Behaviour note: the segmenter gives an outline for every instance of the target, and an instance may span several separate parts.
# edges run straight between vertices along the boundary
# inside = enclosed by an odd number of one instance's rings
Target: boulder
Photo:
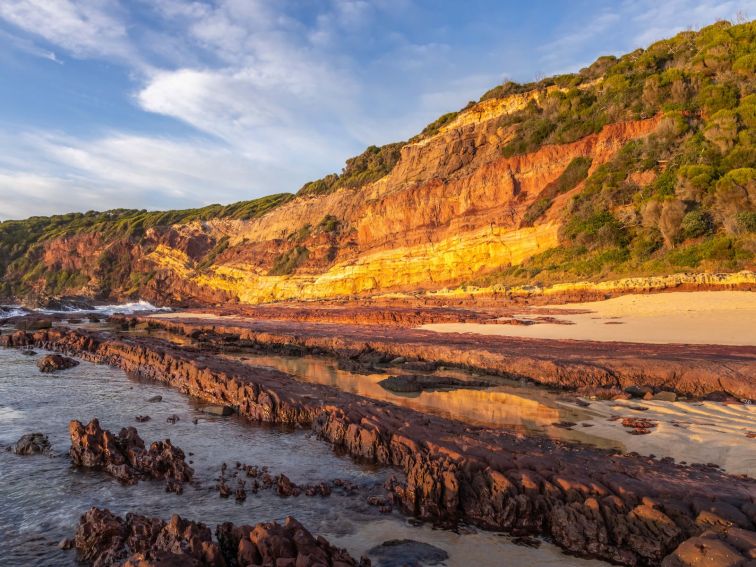
[[[449,557],[448,553],[444,550],[426,543],[408,539],[390,540],[372,548],[368,551],[369,555],[378,558],[380,567],[419,567],[427,565],[442,565]]]
[[[663,559],[661,567],[748,567],[752,564],[749,560],[753,560],[756,555],[756,547],[753,547],[756,533],[732,528],[739,531],[733,538],[729,538],[727,533],[723,533],[708,531],[698,536],[690,538],[682,542],[673,552]]]
[[[667,391],[660,391],[653,396],[653,400],[657,401],[674,402],[677,400],[677,395],[675,392]]]
[[[71,358],[56,354],[50,354],[52,355],[47,355],[40,359],[37,363],[40,372],[47,373],[55,372],[55,371],[68,369],[79,365],[79,361]]]
[[[44,454],[50,454],[51,446],[47,436],[42,433],[36,432],[23,435],[11,448],[12,452],[19,455]]]
[[[234,413],[234,409],[230,406],[216,405],[211,406],[206,406],[202,408],[203,412],[211,415],[222,416],[229,416]]]
[[[344,550],[334,547],[324,537],[315,537],[294,518],[287,517],[283,525],[273,522],[239,526],[225,522],[216,528],[217,543],[213,540],[211,530],[205,524],[186,520],[175,514],[167,521],[132,513],[120,518],[106,509],[91,508],[80,518],[73,542],[80,560],[96,567],[119,565],[126,567],[224,567],[236,565],[258,565],[286,567],[370,567],[370,561],[364,558],[358,562]]]

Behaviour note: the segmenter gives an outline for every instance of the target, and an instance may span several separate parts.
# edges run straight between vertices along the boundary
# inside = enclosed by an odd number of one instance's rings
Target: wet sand
[[[709,344],[739,346],[756,346],[756,293],[747,291],[703,291],[699,292],[673,292],[658,294],[628,295],[597,302],[575,303],[548,307],[549,312],[566,311],[564,315],[553,316],[558,320],[573,324],[554,324],[544,323],[525,325],[462,323],[448,323],[426,324],[419,328],[442,333],[470,333],[486,335],[543,339],[660,344]],[[518,319],[528,320],[538,316],[539,308],[534,308]]]
[[[589,429],[593,435],[606,439],[613,439],[622,444],[626,450],[648,456],[671,457],[678,462],[709,464],[716,464],[731,474],[744,474],[756,479],[756,438],[747,437],[750,432],[756,435],[756,405],[726,404],[714,402],[673,402],[629,400],[625,401],[593,401],[589,408],[601,416],[582,422],[592,425]],[[640,418],[657,422],[657,426],[647,435],[632,435],[629,428],[623,426],[620,419],[609,421],[612,416]],[[631,406],[649,408],[644,411],[632,410]]]

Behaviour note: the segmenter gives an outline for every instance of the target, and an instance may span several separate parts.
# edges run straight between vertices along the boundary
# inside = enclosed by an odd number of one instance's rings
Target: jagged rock
[[[301,493],[301,489],[294,483],[284,474],[281,474],[276,477],[276,492],[279,496],[286,497],[293,496],[297,496]]]
[[[163,398],[162,397],[161,395],[157,395],[147,399],[147,402],[152,403],[161,402]]]
[[[37,354],[34,350],[28,349],[24,349],[20,351],[21,354],[27,356],[36,356]]]
[[[40,372],[47,373],[55,372],[55,371],[68,369],[79,365],[79,361],[75,360],[71,358],[56,354],[51,354],[44,357],[37,362]]]
[[[370,549],[368,554],[378,558],[377,567],[421,567],[427,565],[440,565],[449,558],[448,553],[444,550],[426,543],[408,539],[390,540]]]
[[[213,542],[211,530],[203,524],[184,520],[176,514],[168,522],[135,514],[128,514],[123,518],[116,516],[106,509],[92,508],[81,517],[74,539],[79,558],[95,567],[110,567],[114,565],[125,567],[227,567],[218,545]]]
[[[236,526],[230,523],[225,523],[218,526],[216,532],[217,540],[228,565],[264,565],[288,567],[370,567],[370,561],[363,557],[359,562],[353,558],[344,550],[335,547],[322,537],[315,537],[301,524],[295,518],[287,517],[282,525],[277,523],[261,523],[254,526]]]
[[[51,446],[47,436],[42,433],[36,433],[24,434],[10,449],[14,453],[20,455],[43,454],[47,454],[51,451]]]
[[[622,454],[540,438],[523,437],[507,431],[474,427],[390,404],[366,403],[362,397],[294,379],[283,373],[260,367],[252,374],[245,363],[207,356],[148,339],[116,339],[103,333],[54,329],[37,333],[0,336],[11,345],[45,344],[67,352],[79,352],[96,362],[106,362],[128,371],[140,370],[162,382],[210,402],[227,401],[248,419],[306,427],[354,458],[401,469],[405,476],[387,486],[395,505],[418,518],[450,524],[460,520],[479,526],[524,535],[543,535],[571,553],[586,555],[630,566],[657,565],[684,540],[699,535],[714,515],[737,525],[736,510],[751,521],[756,517],[753,500],[754,480],[709,467],[679,466],[670,459],[652,459],[635,454]],[[706,501],[695,510],[688,504],[694,496]],[[273,480],[266,472],[260,480],[263,485],[272,485]],[[719,506],[722,502],[732,507],[729,511]],[[250,331],[246,338],[262,336]]]
[[[72,445],[69,453],[75,465],[103,470],[123,482],[130,484],[136,483],[140,479],[153,479],[175,481],[171,487],[175,490],[175,484],[190,481],[193,475],[193,469],[186,463],[183,451],[168,440],[153,442],[148,449],[135,428],[131,427],[123,428],[118,435],[114,435],[109,431],[101,429],[98,419],[94,419],[85,427],[77,420],[70,421],[69,428]]]

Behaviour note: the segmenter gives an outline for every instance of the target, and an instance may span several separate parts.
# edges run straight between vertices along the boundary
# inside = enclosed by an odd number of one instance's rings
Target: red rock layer
[[[635,385],[648,385],[658,389],[673,390],[683,395],[698,397],[717,391],[724,391],[738,398],[756,399],[756,347],[704,345],[671,345],[534,339],[447,333],[442,334],[414,329],[383,328],[344,324],[320,324],[303,322],[175,318],[143,318],[137,319],[188,336],[206,333],[221,335],[272,347],[291,346],[328,352],[342,356],[368,351],[383,353],[391,357],[406,357],[468,367],[494,373],[528,378],[540,383],[569,388],[623,388]]]
[[[520,534],[544,534],[570,552],[601,558],[625,565],[657,565],[683,541],[713,526],[732,525],[753,532],[756,519],[756,480],[729,476],[710,466],[676,466],[668,459],[659,461],[634,455],[624,455],[537,438],[523,438],[509,432],[473,427],[317,385],[299,382],[284,373],[184,351],[168,343],[151,339],[118,340],[92,333],[54,329],[1,337],[3,346],[25,346],[31,344],[75,354],[92,361],[107,363],[171,385],[183,392],[215,403],[230,404],[249,419],[311,427],[320,436],[355,457],[403,469],[407,481],[394,486],[395,500],[412,514],[423,518],[446,521],[464,520],[486,528],[506,530]]]

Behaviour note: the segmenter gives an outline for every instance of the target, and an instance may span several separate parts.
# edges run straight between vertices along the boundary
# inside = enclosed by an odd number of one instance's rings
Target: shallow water
[[[514,545],[505,535],[471,529],[460,534],[413,525],[397,513],[385,516],[366,504],[367,495],[382,493],[381,484],[394,471],[356,464],[348,458],[338,456],[324,443],[307,432],[255,425],[238,417],[220,418],[203,414],[199,403],[159,383],[130,380],[123,371],[83,362],[76,368],[50,375],[39,373],[35,367],[36,357],[23,356],[16,350],[0,349],[0,445],[12,444],[24,433],[38,431],[48,434],[57,456],[20,456],[0,451],[0,547],[3,551],[3,565],[75,565],[75,552],[58,550],[57,543],[74,532],[79,516],[91,506],[107,507],[118,514],[130,511],[167,518],[173,513],[214,526],[223,521],[246,523],[281,519],[292,514],[315,533],[321,534],[357,556],[388,539],[414,539],[435,545],[449,552],[448,566],[479,565],[600,565],[604,563],[570,558],[546,542],[537,550]],[[191,457],[198,486],[186,486],[183,496],[165,493],[163,482],[142,482],[135,486],[124,486],[103,473],[73,468],[66,454],[70,444],[66,427],[70,419],[85,421],[98,416],[103,427],[115,431],[126,425],[135,425],[146,442],[168,437]],[[335,493],[330,498],[280,498],[271,491],[249,496],[242,505],[218,497],[214,482],[223,461],[270,466],[271,473],[284,473],[297,483],[344,478],[360,485],[360,490],[353,496]],[[139,414],[150,414],[152,421],[136,424],[133,418]],[[174,413],[181,419],[174,425],[167,424],[165,418]],[[163,402],[147,403],[147,398],[161,394]]]
[[[495,385],[487,388],[441,390],[416,393],[396,393],[385,389],[378,383],[391,374],[359,374],[339,369],[336,361],[312,356],[292,357],[273,355],[227,354],[223,356],[252,365],[268,367],[294,375],[301,380],[331,386],[348,392],[456,420],[477,425],[513,430],[528,434],[536,434],[562,440],[585,443],[600,447],[622,449],[621,443],[595,434],[577,424],[574,429],[567,429],[553,425],[561,422],[586,423],[598,415],[589,408],[582,408],[543,387],[511,380],[497,376],[472,374],[461,369],[444,368],[435,373],[440,376],[449,376],[463,380],[485,380]]]

